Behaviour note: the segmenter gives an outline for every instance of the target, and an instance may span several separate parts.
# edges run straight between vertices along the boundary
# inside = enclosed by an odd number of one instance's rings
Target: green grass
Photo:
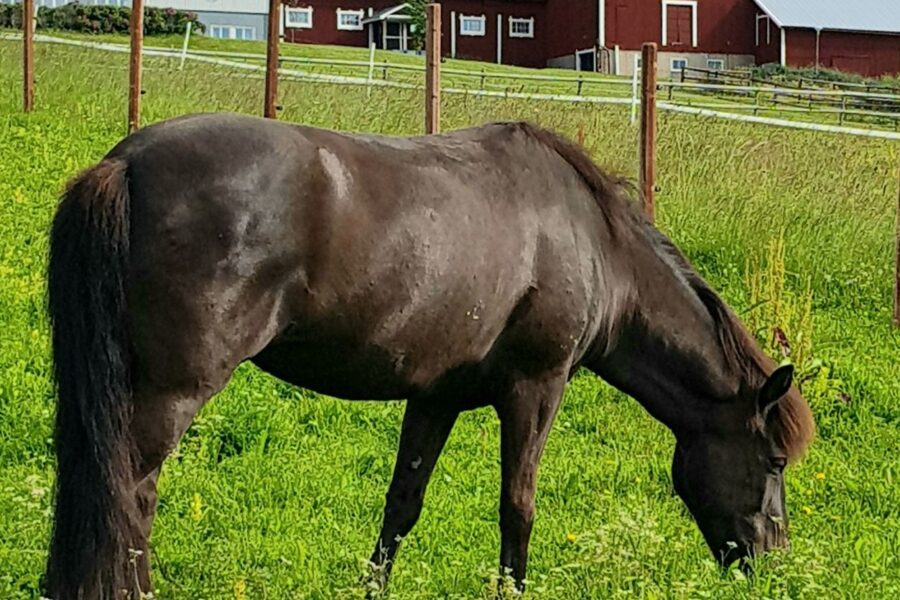
[[[802,307],[807,281],[812,291],[812,355],[805,389],[818,419],[819,436],[805,461],[789,470],[787,481],[793,550],[767,559],[751,582],[735,571],[720,575],[689,516],[671,490],[669,471],[673,438],[636,403],[586,374],[571,383],[543,459],[527,595],[536,598],[900,598],[900,335],[889,326],[899,146],[887,142],[663,115],[660,122],[658,221],[740,313],[751,307],[747,260],[785,276],[784,301]],[[162,472],[160,509],[152,541],[157,589],[160,598],[360,598],[359,578],[376,536],[399,431],[402,404],[346,403],[292,388],[247,365],[202,413]],[[57,46],[38,46],[37,111],[20,113],[19,44],[0,41],[0,535],[0,599],[36,598],[49,533],[53,461],[50,444],[53,405],[43,279],[49,222],[65,180],[100,157],[124,135],[127,86],[126,57]],[[467,413],[455,430],[435,473],[422,519],[402,548],[390,590],[395,598],[473,598],[490,594],[498,553],[498,425],[490,410]],[[636,174],[636,130],[628,125],[627,109],[452,96],[444,100],[445,129],[503,119],[529,119],[571,135],[584,126],[587,147],[602,165],[628,175]],[[419,92],[353,88],[285,81],[281,88],[282,119],[338,129],[396,134],[417,133],[424,118]],[[167,60],[147,60],[143,119],[149,123],[189,112],[226,110],[257,114],[262,106],[262,81],[219,68],[192,64],[178,73]],[[766,248],[783,237],[786,249],[783,264],[765,264]]]
[[[627,99],[632,97],[632,81],[630,77],[548,68],[538,70],[486,62],[445,58],[443,62],[442,87],[460,90],[574,96],[589,96],[607,99]],[[867,114],[847,114],[843,119],[836,113],[820,110],[835,110],[835,106],[819,99],[807,106],[802,97],[791,103],[769,91],[760,93],[759,97],[724,91],[706,92],[696,89],[667,87],[663,81],[659,93],[660,99],[681,105],[763,117],[771,117],[805,122],[864,127],[897,131],[897,119]],[[304,74],[347,77],[366,79],[369,74],[369,49],[355,47],[282,43],[280,49],[283,69]],[[424,82],[424,58],[418,55],[376,50],[373,77],[377,82],[422,86]],[[195,34],[190,41],[190,50],[197,52],[238,52],[249,56],[228,59],[263,67],[266,48],[265,41],[245,41],[223,40]],[[40,30],[41,34],[62,38],[118,45],[125,49],[130,39],[125,34],[99,34],[95,35],[53,30]],[[146,38],[146,48],[178,50],[183,46],[183,35],[160,35]],[[314,59],[317,63],[299,62],[291,59]],[[346,61],[339,64],[326,61]],[[5,30],[7,34],[19,32]]]

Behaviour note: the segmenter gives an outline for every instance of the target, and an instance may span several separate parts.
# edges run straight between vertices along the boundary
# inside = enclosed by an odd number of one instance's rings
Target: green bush
[[[37,18],[37,28],[42,29],[48,28],[89,33],[128,33],[131,11],[130,7],[86,5],[73,2],[56,8],[39,7]],[[175,34],[184,34],[188,23],[192,22],[195,31],[202,32],[205,27],[198,21],[196,13],[166,8],[144,7],[144,35]],[[15,5],[0,5],[0,27],[21,28],[21,4]]]
[[[21,28],[21,9],[20,5],[16,5],[0,4],[0,28]]]

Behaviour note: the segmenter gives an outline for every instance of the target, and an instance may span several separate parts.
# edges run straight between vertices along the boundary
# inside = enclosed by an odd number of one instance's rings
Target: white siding
[[[166,8],[170,7],[175,9],[196,12],[268,14],[268,0],[145,0],[145,5]]]
[[[194,12],[238,13],[249,14],[268,14],[268,0],[145,0],[145,6],[164,8],[172,8]],[[106,5],[131,6],[131,0],[79,0],[81,4],[90,5]],[[61,6],[74,0],[35,0],[36,6],[45,6],[50,7]],[[16,4],[22,0],[0,0],[0,4]]]

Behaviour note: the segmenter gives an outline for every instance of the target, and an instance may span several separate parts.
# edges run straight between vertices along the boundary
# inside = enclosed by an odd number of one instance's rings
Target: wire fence
[[[900,96],[856,91],[740,85],[691,81],[686,74],[685,81],[659,81],[659,110],[703,117],[781,127],[900,141],[900,132],[868,127],[844,125],[851,115],[876,120],[889,120],[896,130],[900,124]],[[556,102],[637,106],[638,73],[633,80],[580,74],[572,77],[537,74],[442,68],[442,92],[446,94]],[[279,56],[279,78],[353,86],[424,89],[425,65],[374,61],[374,52],[370,61]],[[265,73],[265,54],[188,49],[144,47],[144,55],[212,64],[249,72]],[[86,41],[36,34],[35,42],[83,47],[108,52],[129,53],[127,45]],[[881,101],[892,107],[896,104],[898,112],[852,108],[847,98]],[[833,124],[808,119],[813,115],[829,115],[839,117]],[[839,99],[843,106],[837,107],[824,103],[821,99]],[[2,34],[0,39],[22,39],[14,34]],[[797,99],[803,99],[808,105],[798,106]]]

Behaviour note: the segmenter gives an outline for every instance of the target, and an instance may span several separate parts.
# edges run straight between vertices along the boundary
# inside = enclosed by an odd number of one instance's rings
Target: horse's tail
[[[54,440],[57,459],[55,518],[45,583],[47,596],[56,600],[120,598],[123,589],[133,590],[134,574],[129,575],[131,529],[135,512],[132,447],[130,432],[131,407],[130,356],[125,324],[126,299],[125,281],[129,252],[129,198],[125,160],[107,158],[71,182],[61,202],[52,225],[48,274],[49,309],[58,399]]]

